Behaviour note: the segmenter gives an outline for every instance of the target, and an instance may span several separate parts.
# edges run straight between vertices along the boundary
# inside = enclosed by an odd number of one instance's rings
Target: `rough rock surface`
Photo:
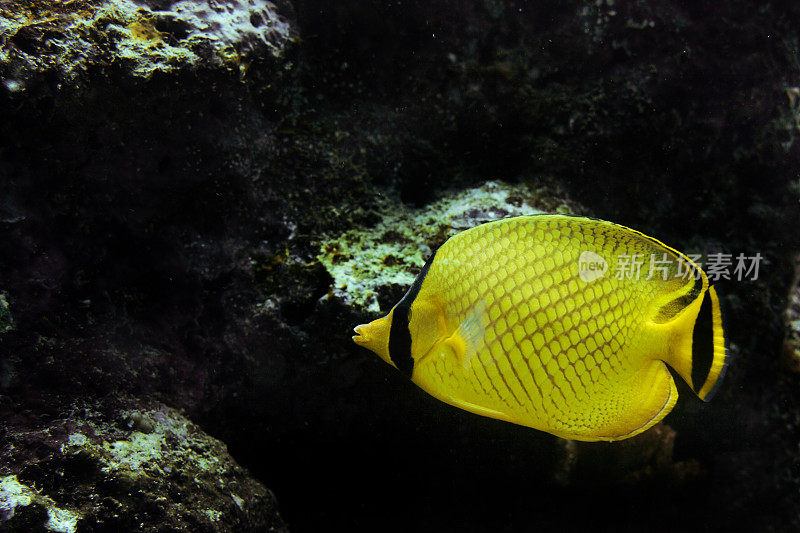
[[[140,402],[116,401],[100,404],[74,403],[71,411],[56,417],[40,417],[38,425],[31,425],[28,413],[16,411],[16,406],[5,400],[0,407],[5,423],[0,441],[0,451],[4,459],[0,469],[0,529],[21,532],[48,530],[66,533],[96,531],[285,531],[285,527],[277,513],[275,499],[271,492],[252,478],[229,455],[224,444],[206,434],[174,410],[158,404],[144,405]]]
[[[192,196],[209,224],[215,216],[207,201],[229,185],[230,150],[269,133],[253,123],[238,137],[236,113],[243,105],[258,107],[243,79],[277,79],[291,71],[291,61],[281,57],[297,36],[290,5],[265,2],[4,2],[0,3],[0,113],[3,253],[2,286],[12,288],[0,294],[0,476],[0,529],[14,531],[140,531],[263,531],[284,529],[273,495],[232,460],[224,445],[198,429],[174,410],[151,399],[161,390],[171,406],[193,405],[205,392],[195,366],[174,349],[167,325],[181,305],[175,301],[163,308],[140,300],[121,286],[164,292],[151,252],[165,226],[175,227],[167,241],[182,233],[188,254],[205,255],[205,245],[188,237],[194,231],[183,200],[195,186],[219,189]],[[99,292],[80,289],[99,271],[118,278]],[[131,311],[150,324],[131,336],[124,332]],[[129,256],[125,267],[103,251],[108,245]],[[123,222],[100,204],[123,206]],[[200,277],[219,275],[205,260]],[[217,134],[200,124],[220,123]],[[184,177],[172,180],[163,176],[177,172]],[[84,314],[75,321],[74,305]],[[109,312],[124,320],[108,320]],[[269,92],[265,83],[256,93]],[[194,115],[194,127],[184,119]]]
[[[785,361],[789,368],[796,372],[800,372],[800,258],[798,258],[795,279],[789,291],[788,301],[786,309],[784,312],[784,318],[786,325],[786,337],[784,343],[784,351]]]
[[[50,2],[35,0],[13,0],[0,3],[0,62],[6,91],[16,92],[24,89],[28,79],[44,72],[54,71],[68,83],[81,83],[88,69],[121,68],[135,77],[148,77],[157,72],[165,73],[197,68],[231,68],[244,75],[254,55],[280,55],[288,42],[296,38],[295,28],[285,17],[292,13],[282,13],[269,0],[209,2],[194,1],[78,0],[63,2]]]

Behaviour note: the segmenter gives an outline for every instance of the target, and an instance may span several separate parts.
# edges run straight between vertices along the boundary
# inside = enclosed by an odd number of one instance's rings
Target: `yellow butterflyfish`
[[[385,317],[356,327],[354,341],[376,353],[432,396],[470,412],[542,430],[567,439],[589,441],[626,439],[650,428],[670,412],[679,396],[667,364],[675,370],[701,399],[708,401],[719,384],[726,368],[726,350],[719,299],[705,272],[685,255],[640,232],[602,220],[560,215],[533,215],[498,220],[463,231],[448,239],[429,259],[407,293]]]

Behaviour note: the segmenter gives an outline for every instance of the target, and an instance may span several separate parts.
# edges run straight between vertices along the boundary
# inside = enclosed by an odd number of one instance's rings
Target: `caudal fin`
[[[702,303],[693,327],[692,346],[691,384],[693,389],[702,400],[709,401],[715,394],[724,376],[727,366],[727,355],[725,334],[723,326],[719,299],[714,286],[710,286],[704,294]]]

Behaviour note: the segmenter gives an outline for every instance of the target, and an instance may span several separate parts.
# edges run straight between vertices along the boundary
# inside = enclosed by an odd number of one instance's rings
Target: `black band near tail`
[[[707,292],[703,294],[703,300],[694,325],[692,345],[692,382],[694,390],[699,393],[709,375],[713,361],[714,355],[714,332],[713,325],[712,304],[710,295]]]
[[[435,250],[425,264],[410,288],[394,309],[389,336],[388,348],[390,358],[397,368],[406,376],[412,378],[414,362],[411,352],[412,341],[409,326],[411,305],[416,298],[436,254]]]

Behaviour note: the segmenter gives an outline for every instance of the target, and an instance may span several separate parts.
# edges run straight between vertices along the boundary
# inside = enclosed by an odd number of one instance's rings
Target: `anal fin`
[[[632,437],[648,429],[662,420],[673,409],[678,397],[677,389],[669,371],[663,362],[655,360],[640,370],[637,376],[636,385],[622,394],[629,395],[631,410],[617,423],[617,433],[602,438],[602,440],[620,440]]]
[[[514,422],[514,420],[507,414],[503,412],[460,399],[450,397],[448,398],[442,398],[445,402],[459,408],[478,415],[498,419],[509,422]]]

